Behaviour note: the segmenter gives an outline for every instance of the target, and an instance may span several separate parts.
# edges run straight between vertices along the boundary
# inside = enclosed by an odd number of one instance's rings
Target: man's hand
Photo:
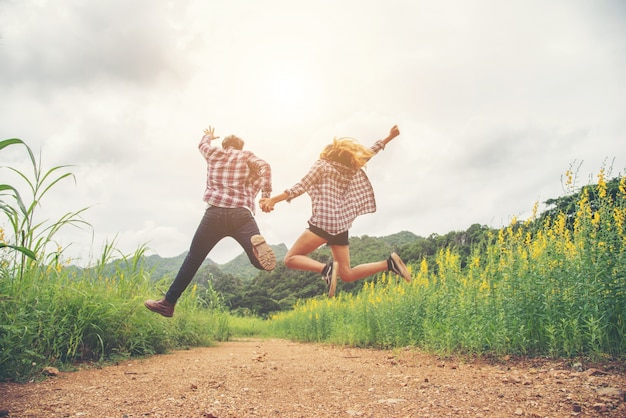
[[[211,140],[220,138],[218,137],[220,136],[214,136],[214,127],[209,126],[209,128],[204,130],[204,134],[208,136]]]

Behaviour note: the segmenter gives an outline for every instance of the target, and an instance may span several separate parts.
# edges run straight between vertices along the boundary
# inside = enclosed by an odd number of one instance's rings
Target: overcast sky
[[[69,164],[77,179],[58,186],[42,202],[39,215],[49,219],[89,206],[83,218],[93,226],[93,232],[69,228],[56,236],[68,256],[83,264],[99,257],[106,241],[127,255],[143,244],[153,253],[169,258],[186,251],[204,209],[205,162],[196,148],[204,128],[213,125],[218,135],[236,134],[246,140],[246,148],[272,164],[275,194],[298,182],[333,137],[350,136],[367,145],[385,136],[395,123],[402,133],[368,164],[367,171],[376,192],[378,211],[356,219],[350,235],[384,236],[405,230],[423,236],[467,229],[474,222],[498,228],[514,217],[528,218],[534,204],[564,194],[561,177],[571,166],[578,167],[580,185],[588,184],[603,166],[613,166],[612,176],[622,174],[626,163],[626,4],[623,0],[384,0],[282,1],[122,0],[0,0],[0,139],[20,137],[43,159],[44,168]],[[291,245],[306,226],[311,204],[306,194],[290,203],[279,203],[270,215],[257,211],[257,222],[269,243]],[[225,263],[242,251],[233,240],[226,239],[208,256],[216,262]],[[24,150],[13,147],[0,151],[0,165],[25,168]],[[3,168],[0,182],[18,185]]]

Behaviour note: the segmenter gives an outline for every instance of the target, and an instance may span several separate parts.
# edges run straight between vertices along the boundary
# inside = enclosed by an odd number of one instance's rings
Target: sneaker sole
[[[255,235],[251,237],[251,242],[254,248],[256,257],[263,269],[267,271],[270,271],[274,269],[276,265],[276,260],[274,252],[261,235]]]
[[[399,269],[400,271],[400,276],[403,277],[406,282],[409,283],[411,282],[411,277],[409,272],[405,264],[395,252],[391,256],[394,262]]]
[[[335,294],[337,282],[337,278],[338,262],[333,262],[332,272],[331,277],[331,281],[329,287],[328,296],[332,298]]]

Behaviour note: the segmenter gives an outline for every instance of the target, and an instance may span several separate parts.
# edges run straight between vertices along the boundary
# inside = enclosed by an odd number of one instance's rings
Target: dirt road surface
[[[0,383],[0,417],[113,417],[117,418],[154,417],[462,417],[626,417],[626,374],[620,365],[591,366],[569,361],[502,359],[491,361],[462,358],[441,358],[408,348],[390,351],[361,349],[315,344],[305,344],[274,339],[270,340],[243,340],[221,343],[215,347],[197,348],[141,359],[136,359],[101,368],[87,368],[73,372],[61,372],[42,381],[24,384]]]

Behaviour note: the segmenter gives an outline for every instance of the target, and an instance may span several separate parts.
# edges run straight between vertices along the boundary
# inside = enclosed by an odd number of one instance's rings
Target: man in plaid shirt
[[[260,206],[266,212],[272,211],[275,204],[283,200],[290,201],[306,192],[310,195],[312,203],[312,215],[308,222],[309,228],[305,230],[285,256],[284,262],[287,267],[300,270],[320,272],[329,289],[328,293],[331,297],[335,294],[337,275],[345,282],[355,281],[383,271],[391,271],[410,282],[411,275],[404,263],[394,251],[386,260],[363,264],[351,268],[350,259],[348,231],[357,216],[367,213],[375,212],[376,206],[373,190],[368,178],[362,167],[400,133],[399,128],[395,124],[391,129],[389,135],[369,148],[359,144],[352,138],[335,139],[332,144],[326,146],[320,156],[307,173],[296,185],[280,194],[268,199],[261,199]],[[323,244],[329,244],[334,259],[324,264],[307,256]]]
[[[206,188],[204,194],[204,200],[207,204],[207,208],[192,240],[189,251],[174,281],[163,299],[157,301],[148,299],[144,304],[150,310],[166,317],[172,317],[176,302],[187,287],[209,253],[220,240],[226,237],[232,237],[242,246],[252,264],[257,268],[263,270],[273,270],[276,264],[274,252],[261,235],[254,217],[255,211],[255,198],[260,190],[262,198],[269,198],[271,191],[271,170],[270,165],[250,151],[243,150],[244,143],[242,139],[233,135],[227,136],[222,142],[222,147],[212,146],[212,141],[220,137],[214,136],[214,128],[208,127],[199,145],[199,150],[207,162]]]

